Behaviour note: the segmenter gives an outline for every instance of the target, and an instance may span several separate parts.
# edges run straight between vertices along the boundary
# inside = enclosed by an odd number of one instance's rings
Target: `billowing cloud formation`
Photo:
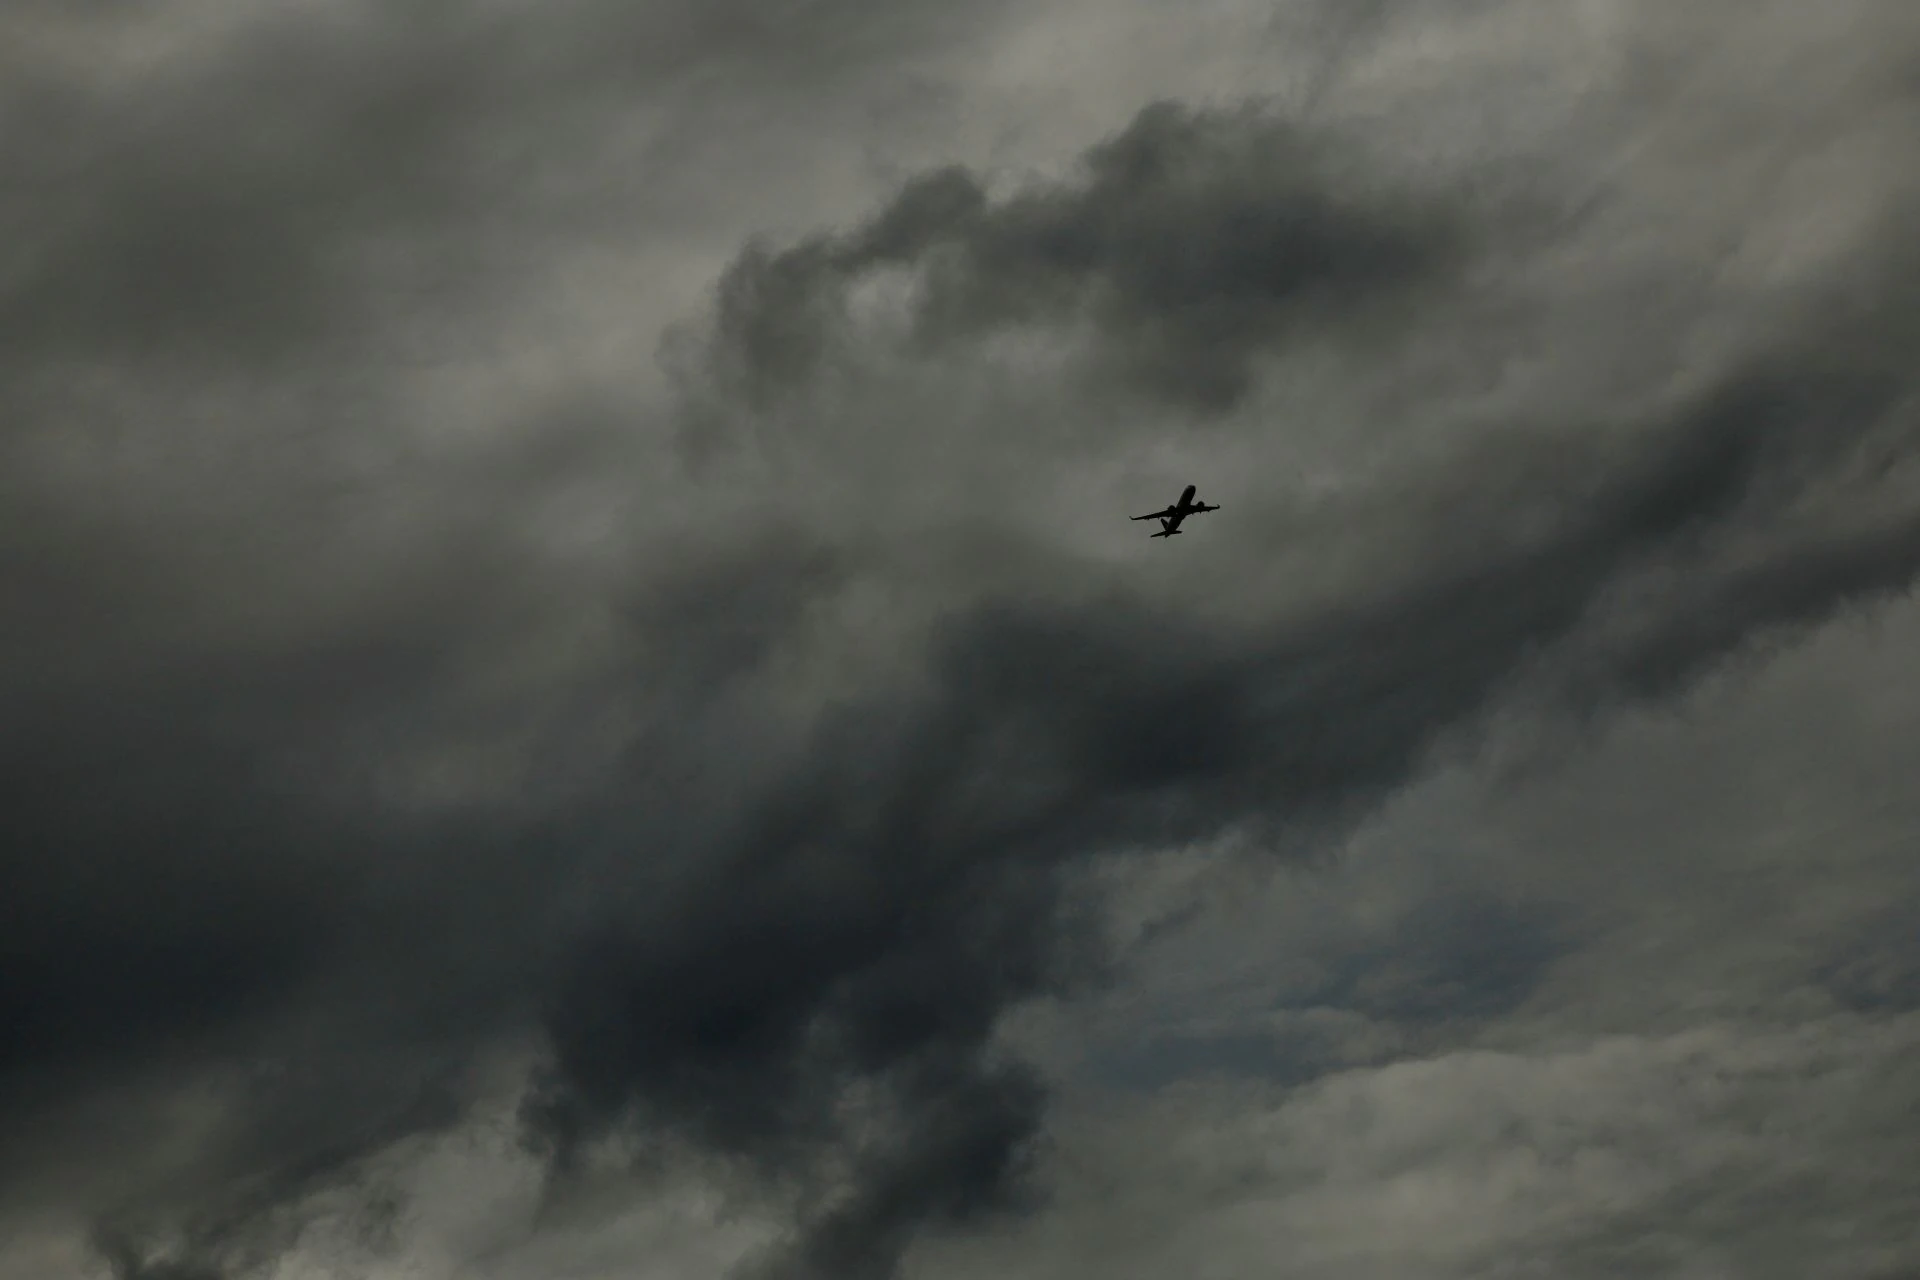
[[[1089,151],[1075,179],[990,201],[981,177],[957,167],[914,177],[885,209],[855,231],[772,254],[752,250],[722,280],[718,324],[729,373],[761,404],[813,373],[844,326],[851,289],[886,269],[911,271],[917,288],[905,337],[910,348],[927,350],[1010,327],[1063,325],[1083,317],[1093,333],[1102,373],[1137,382],[1150,392],[1203,410],[1229,407],[1249,386],[1251,361],[1293,322],[1327,320],[1436,271],[1451,258],[1457,232],[1438,205],[1397,204],[1384,193],[1345,192],[1332,177],[1327,156],[1287,121],[1255,110],[1197,113],[1164,102],[1144,110],[1125,131]]]
[[[1800,1036],[1717,1026],[1658,1036],[1614,1036],[1555,1053],[1464,1052],[1335,1076],[1279,1097],[1253,1085],[1212,1083],[1161,1098],[1125,1127],[1102,1115],[1075,1116],[1080,1142],[1105,1160],[1065,1170],[1060,1225],[1038,1224],[1020,1248],[959,1248],[927,1268],[938,1276],[991,1267],[1017,1275],[1155,1275],[1198,1251],[1234,1266],[1259,1267],[1278,1242],[1293,1239],[1311,1261],[1306,1274],[1538,1274],[1602,1276],[1627,1268],[1682,1270],[1707,1251],[1754,1275],[1784,1275],[1815,1261],[1851,1277],[1901,1274],[1873,1264],[1902,1250],[1911,1232],[1877,1208],[1914,1192],[1914,1171],[1888,1130],[1911,1095],[1897,1078],[1912,1027],[1860,1029],[1841,1020]],[[1799,1143],[1842,1140],[1861,1157],[1831,1181],[1806,1179]],[[1746,1231],[1719,1233],[1729,1220],[1747,1222]]]
[[[16,626],[5,683],[0,998],[0,1193],[33,1220],[78,1217],[117,1276],[239,1276],[269,1265],[339,1196],[377,1253],[395,1167],[501,1100],[563,1205],[607,1158],[692,1151],[726,1184],[779,1203],[783,1231],[747,1264],[777,1275],[887,1277],[924,1234],[1029,1205],[1054,1082],[1007,1039],[1009,1015],[1116,978],[1100,877],[1163,850],[1236,840],[1276,861],[1349,829],[1420,776],[1438,749],[1520,707],[1583,716],[1681,692],[1724,661],[1906,588],[1920,566],[1912,336],[1920,307],[1894,182],[1818,270],[1732,300],[1678,290],[1623,325],[1613,270],[1578,265],[1617,244],[1651,178],[1556,224],[1458,171],[1415,175],[1280,107],[1130,102],[1063,175],[1013,180],[937,161],[840,210],[842,230],[725,249],[709,315],[657,317],[678,334],[666,390],[617,393],[601,375],[475,373],[504,345],[539,346],[543,252],[571,298],[619,241],[615,218],[565,196],[601,100],[635,94],[605,47],[654,42],[650,128],[709,91],[658,48],[775,101],[806,103],[807,68],[924,60],[937,23],[916,17],[861,55],[824,33],[867,9],[835,5],[798,41],[579,4],[537,45],[516,16],[451,46],[445,17],[353,18],[298,54],[284,29],[219,32],[166,66],[144,126],[109,95],[41,73],[40,197],[11,196],[7,221],[37,229],[0,297],[10,472],[0,576]],[[1515,1015],[1569,942],[1486,897],[1457,893],[1403,918],[1431,946],[1306,988],[1338,1015],[1430,1035]],[[1162,500],[1193,466],[1227,507],[1177,558],[1141,552],[1121,516]],[[1905,953],[1881,931],[1820,971],[1856,1008],[1899,1007]],[[1332,489],[1300,484],[1305,433],[1275,415],[1317,377],[1351,435],[1310,458]],[[1527,362],[1502,353],[1571,313],[1581,345]],[[651,196],[632,207],[640,239],[689,235]],[[22,17],[55,44],[105,36]],[[537,155],[514,144],[535,123],[564,141]]]

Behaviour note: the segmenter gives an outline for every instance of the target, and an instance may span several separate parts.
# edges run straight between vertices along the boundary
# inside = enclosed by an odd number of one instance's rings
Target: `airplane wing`
[[[1164,519],[1177,515],[1176,508],[1171,507],[1145,515],[1129,518],[1136,521],[1154,519]]]

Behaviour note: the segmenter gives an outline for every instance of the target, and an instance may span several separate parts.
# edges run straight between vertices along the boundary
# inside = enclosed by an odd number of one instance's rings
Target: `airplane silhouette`
[[[1193,502],[1196,486],[1188,485],[1176,503],[1161,511],[1130,518],[1136,520],[1160,519],[1162,529],[1150,536],[1155,538],[1175,536],[1181,532],[1179,525],[1188,515],[1218,510],[1220,506]]]

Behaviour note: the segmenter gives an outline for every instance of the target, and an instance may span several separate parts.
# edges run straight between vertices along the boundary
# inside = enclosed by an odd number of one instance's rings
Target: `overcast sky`
[[[645,0],[0,1],[0,1279],[721,1280],[1599,1278],[1912,1280],[1920,1271],[1920,495],[1920,13],[1910,0]],[[1129,521],[1192,484],[1220,506],[1172,543]]]

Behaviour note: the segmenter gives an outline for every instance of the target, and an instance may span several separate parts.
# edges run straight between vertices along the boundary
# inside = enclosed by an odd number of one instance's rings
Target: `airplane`
[[[1181,531],[1179,525],[1188,515],[1219,510],[1220,506],[1193,502],[1196,486],[1188,485],[1176,503],[1161,511],[1130,518],[1136,520],[1158,519],[1161,523],[1161,531],[1150,535],[1155,538],[1177,536]]]

